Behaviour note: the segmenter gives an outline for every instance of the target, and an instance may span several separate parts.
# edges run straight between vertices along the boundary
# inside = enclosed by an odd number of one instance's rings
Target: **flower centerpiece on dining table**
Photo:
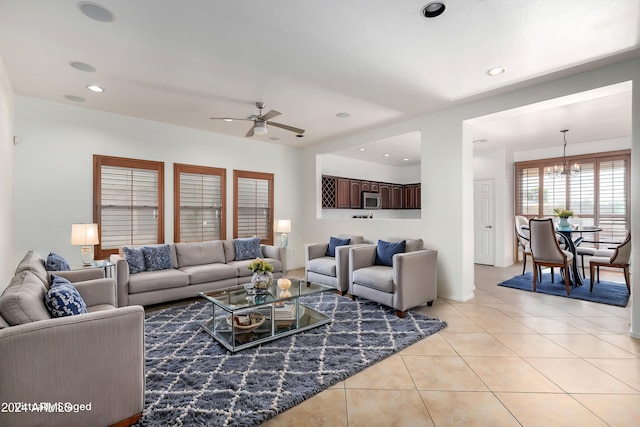
[[[571,230],[571,227],[568,221],[568,219],[574,215],[573,211],[564,209],[556,208],[555,207],[554,212],[556,216],[560,218],[559,224],[558,225],[560,230]]]
[[[264,292],[269,289],[273,281],[273,266],[265,260],[261,259],[256,259],[248,265],[248,269],[253,271],[251,282],[255,287],[258,292]]]

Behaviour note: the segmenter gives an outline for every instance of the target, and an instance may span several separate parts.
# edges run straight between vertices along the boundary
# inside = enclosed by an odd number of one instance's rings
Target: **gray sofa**
[[[251,281],[252,271],[246,268],[254,259],[236,261],[235,240],[215,240],[213,241],[169,244],[172,258],[172,268],[163,270],[147,271],[131,274],[128,263],[124,256],[124,248],[120,250],[120,254],[112,255],[110,260],[116,264],[116,271],[119,306],[136,305],[148,305],[196,297],[198,292],[222,289]],[[282,277],[282,271],[284,255],[284,248],[266,245],[260,245],[263,258],[273,265],[273,273],[274,279]]]
[[[15,275],[0,298],[0,402],[7,404],[8,411],[0,414],[0,424],[10,426],[29,426],[112,425],[118,423],[124,426],[133,424],[140,418],[144,403],[144,309],[139,306],[115,308],[115,280],[104,277],[103,269],[89,269],[54,273],[72,282],[87,305],[88,313],[51,319],[43,298],[49,287],[49,273],[45,269],[44,259],[38,253],[28,252],[18,266]],[[33,403],[71,403],[71,412],[50,407],[51,412],[34,410]],[[15,406],[20,401],[30,406]]]

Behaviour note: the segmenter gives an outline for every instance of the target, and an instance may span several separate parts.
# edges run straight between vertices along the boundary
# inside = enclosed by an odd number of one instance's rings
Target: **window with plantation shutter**
[[[176,242],[191,242],[226,239],[225,214],[225,183],[226,169],[178,164],[174,164],[174,236]]]
[[[234,238],[260,237],[262,244],[273,244],[273,174],[244,171],[234,170]]]
[[[101,259],[118,252],[119,247],[129,245],[139,245],[160,243],[164,242],[163,179],[164,163],[140,160],[94,155],[94,221],[99,225],[99,241],[97,255]]]
[[[584,239],[600,242],[619,242],[623,241],[629,229],[629,178],[630,150],[616,152],[601,153],[578,156],[567,157],[569,164],[577,163],[580,167],[580,173],[573,176],[550,176],[547,172],[551,171],[563,159],[547,159],[515,163],[516,191],[516,199],[515,214],[530,217],[545,217],[554,216],[554,208],[568,209],[574,212],[573,220],[583,226],[598,226],[603,231]],[[542,198],[543,204],[537,204],[536,194]]]

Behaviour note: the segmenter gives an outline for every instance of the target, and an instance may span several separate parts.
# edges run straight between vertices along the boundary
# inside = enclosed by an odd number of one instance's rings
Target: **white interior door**
[[[478,264],[495,265],[494,252],[495,239],[494,224],[494,207],[493,180],[476,180],[474,183],[474,229],[475,253],[474,262]]]

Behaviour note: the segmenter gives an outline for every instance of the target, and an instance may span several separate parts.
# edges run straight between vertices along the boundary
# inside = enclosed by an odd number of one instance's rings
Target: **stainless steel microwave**
[[[362,209],[381,209],[382,205],[381,194],[379,193],[363,192],[362,195]]]

